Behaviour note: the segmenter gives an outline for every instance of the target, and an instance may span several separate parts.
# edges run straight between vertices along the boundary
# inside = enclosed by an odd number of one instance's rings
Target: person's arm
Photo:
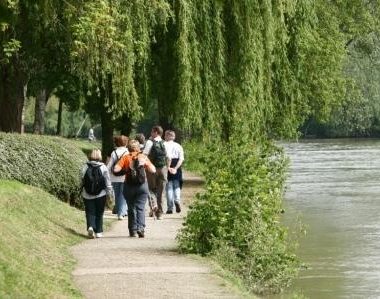
[[[143,153],[144,154],[147,156],[148,156],[151,150],[153,143],[153,141],[149,139],[148,141],[147,139],[147,141],[144,148]]]
[[[116,173],[121,171],[125,166],[126,162],[125,162],[127,158],[127,155],[124,155],[118,162],[114,167],[114,172]]]
[[[164,142],[165,154],[166,156],[167,168],[169,171],[171,164],[171,158],[167,149],[168,143]]]
[[[154,165],[151,162],[148,157],[147,157],[143,154],[142,154],[138,157],[140,165],[144,165],[145,169],[149,171],[151,173],[156,173],[156,169]]]
[[[176,169],[174,170],[178,170],[181,166],[184,160],[184,154],[183,147],[181,146],[178,147],[180,153],[179,158],[179,160],[174,168]]]
[[[112,166],[115,160],[114,157],[114,153],[116,154],[115,150],[114,152],[113,150],[112,152],[107,164],[106,164],[109,171],[111,171]]]
[[[113,198],[114,194],[109,172],[107,167],[105,164],[104,166],[102,165],[103,170],[102,172],[105,179],[106,187],[106,191],[107,195]]]

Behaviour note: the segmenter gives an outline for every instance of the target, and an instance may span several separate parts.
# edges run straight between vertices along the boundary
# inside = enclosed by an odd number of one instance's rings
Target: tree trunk
[[[103,160],[105,161],[107,157],[111,155],[112,150],[114,149],[113,140],[113,131],[114,127],[112,119],[112,115],[109,113],[107,113],[106,108],[102,108],[101,116],[102,136],[102,148]]]
[[[25,112],[26,108],[24,104],[23,106],[21,120],[21,133],[24,133],[25,115]],[[24,99],[24,103],[27,98],[27,84],[25,84],[23,89]]]
[[[48,97],[48,94],[45,88],[44,88],[39,91],[39,92],[36,98],[35,105],[35,110],[34,129],[34,133],[36,134],[40,134],[40,135],[44,134],[45,109]]]
[[[14,65],[12,66],[12,70],[10,66],[2,66],[0,73],[0,131],[9,132],[15,132],[22,133],[22,119],[25,96],[25,92],[27,84],[26,76]]]
[[[63,102],[60,98],[59,100],[58,115],[57,126],[56,135],[60,136],[61,135],[62,123],[62,118],[63,106]]]

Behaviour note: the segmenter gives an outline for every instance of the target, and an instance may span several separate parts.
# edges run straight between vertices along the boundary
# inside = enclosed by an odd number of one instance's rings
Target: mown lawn
[[[71,273],[74,267],[75,261],[69,252],[69,247],[85,239],[85,221],[84,212],[73,208],[40,189],[12,181],[0,180],[0,298],[77,298],[82,296],[75,287],[72,280]]]

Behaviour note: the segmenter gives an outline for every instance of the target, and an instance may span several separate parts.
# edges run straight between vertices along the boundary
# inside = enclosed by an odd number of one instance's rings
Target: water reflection
[[[292,290],[301,290],[304,295],[310,298],[380,298],[380,153],[380,141],[370,140],[319,140],[285,144],[284,147],[291,160],[290,173],[287,183],[288,187],[285,198],[285,220],[289,225],[296,216],[302,214],[302,221],[307,227],[307,235],[300,240],[299,256],[309,265],[309,269],[302,271]],[[280,297],[287,298],[286,294]]]

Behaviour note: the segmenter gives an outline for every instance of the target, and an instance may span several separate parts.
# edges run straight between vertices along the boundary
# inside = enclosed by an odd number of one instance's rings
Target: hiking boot
[[[168,214],[173,214],[173,211],[169,210],[165,213]]]
[[[145,237],[144,230],[139,230],[141,231],[137,231],[137,234],[139,238],[144,238]]]
[[[158,211],[154,214],[156,215],[156,219],[158,220],[162,220],[162,213],[159,211]]]
[[[179,202],[175,202],[175,204],[176,212],[179,213],[181,212],[181,207]]]
[[[131,233],[130,231],[129,236],[133,238],[136,237],[137,237],[137,233],[134,231],[132,232]]]
[[[102,238],[103,237],[103,233],[96,233],[95,236],[96,234],[96,238]]]
[[[89,227],[88,230],[88,234],[89,238],[95,238],[95,236],[94,231],[92,227]]]

